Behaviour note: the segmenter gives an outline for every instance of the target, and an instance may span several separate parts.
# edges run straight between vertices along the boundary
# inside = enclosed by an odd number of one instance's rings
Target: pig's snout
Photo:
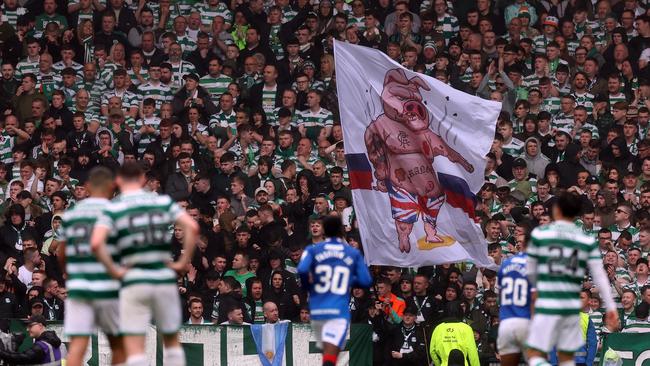
[[[426,110],[422,104],[420,102],[416,101],[409,101],[404,104],[404,114],[411,115],[416,115],[420,120],[426,119],[426,114],[427,116]]]

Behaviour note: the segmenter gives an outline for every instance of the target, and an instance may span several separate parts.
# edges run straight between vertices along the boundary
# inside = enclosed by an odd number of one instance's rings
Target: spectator
[[[212,323],[203,318],[204,310],[203,304],[201,300],[197,298],[192,298],[189,302],[188,310],[190,314],[190,317],[186,324],[190,325],[211,324]]]

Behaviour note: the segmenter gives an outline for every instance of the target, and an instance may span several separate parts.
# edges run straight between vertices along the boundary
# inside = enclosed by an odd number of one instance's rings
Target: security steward
[[[0,360],[4,361],[10,364],[26,364],[44,366],[61,366],[62,355],[60,347],[62,343],[54,331],[46,330],[47,325],[45,317],[41,315],[37,315],[31,317],[27,322],[27,331],[30,337],[34,339],[34,343],[32,347],[22,352],[17,352],[0,350]]]
[[[467,324],[463,322],[463,311],[459,301],[453,301],[446,304],[445,310],[446,316],[442,323],[436,327],[431,337],[430,348],[430,355],[435,366],[480,366],[478,352],[472,328]]]

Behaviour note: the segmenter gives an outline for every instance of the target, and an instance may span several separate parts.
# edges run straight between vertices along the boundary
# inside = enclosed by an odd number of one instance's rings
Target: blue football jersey
[[[500,267],[498,274],[498,282],[500,297],[500,320],[514,317],[530,319],[531,315],[530,309],[531,305],[531,301],[532,287],[527,277],[527,264],[528,256],[523,252],[505,260]]]
[[[350,319],[349,305],[350,297],[350,290],[352,286],[369,287],[372,283],[372,278],[360,252],[356,249],[336,238],[328,238],[327,240],[307,247],[303,253],[301,260],[297,268],[302,283],[309,291],[309,302],[311,318],[317,320],[340,318]]]

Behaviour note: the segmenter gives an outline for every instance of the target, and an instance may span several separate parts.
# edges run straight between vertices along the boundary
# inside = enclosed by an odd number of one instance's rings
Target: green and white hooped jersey
[[[597,261],[601,264],[601,257],[596,240],[591,236],[584,234],[581,228],[572,223],[559,221],[534,229],[531,235],[531,241],[527,251],[530,257],[537,261],[537,284],[538,298],[535,304],[535,311],[540,314],[563,315],[577,315],[581,308],[581,302],[579,296],[588,261]]]
[[[97,260],[90,247],[90,237],[97,218],[110,201],[106,199],[91,197],[78,202],[75,206],[64,213],[61,227],[55,234],[55,239],[66,241],[66,255],[68,279],[66,283],[69,299],[117,299],[120,286],[120,282],[111,278],[103,264]],[[108,249],[114,260],[117,260],[115,247],[109,244]]]
[[[110,229],[109,240],[112,245],[116,245],[122,265],[129,269],[122,281],[123,286],[138,284],[174,284],[176,280],[176,273],[166,266],[172,260],[171,251],[171,234],[168,229],[170,225],[174,224],[183,211],[169,196],[139,190],[134,192],[119,195],[103,210],[102,214],[97,220],[97,226],[104,226]]]

